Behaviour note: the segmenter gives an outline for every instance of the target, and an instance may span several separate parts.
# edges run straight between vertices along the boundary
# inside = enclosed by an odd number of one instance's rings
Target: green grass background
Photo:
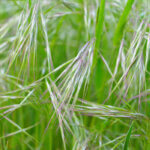
[[[150,0],[19,0],[0,0],[0,150],[60,150],[64,149],[69,150],[123,150],[150,150],[150,65]]]

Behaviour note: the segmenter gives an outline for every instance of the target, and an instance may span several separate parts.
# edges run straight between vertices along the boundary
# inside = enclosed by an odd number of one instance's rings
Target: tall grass
[[[18,1],[14,0],[1,0],[0,3],[0,149],[5,150],[63,150],[109,150],[111,149],[150,150],[150,122],[149,118],[150,112],[150,17],[150,4],[149,0],[78,0],[22,0]]]

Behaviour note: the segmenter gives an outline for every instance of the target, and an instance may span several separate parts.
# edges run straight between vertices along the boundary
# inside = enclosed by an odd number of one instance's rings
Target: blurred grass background
[[[5,150],[36,150],[60,150],[65,149],[70,150],[108,150],[112,149],[121,150],[150,150],[150,122],[149,118],[150,114],[150,53],[150,0],[144,0],[54,0],[0,0],[0,149]]]

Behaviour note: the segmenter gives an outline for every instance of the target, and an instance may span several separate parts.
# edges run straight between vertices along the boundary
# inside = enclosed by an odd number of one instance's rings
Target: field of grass
[[[0,150],[150,150],[150,0],[0,0]]]

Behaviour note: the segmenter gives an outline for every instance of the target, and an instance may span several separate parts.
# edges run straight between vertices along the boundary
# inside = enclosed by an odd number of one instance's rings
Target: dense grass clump
[[[100,150],[128,150],[150,150],[150,46],[150,0],[0,0],[0,149],[5,150]]]

